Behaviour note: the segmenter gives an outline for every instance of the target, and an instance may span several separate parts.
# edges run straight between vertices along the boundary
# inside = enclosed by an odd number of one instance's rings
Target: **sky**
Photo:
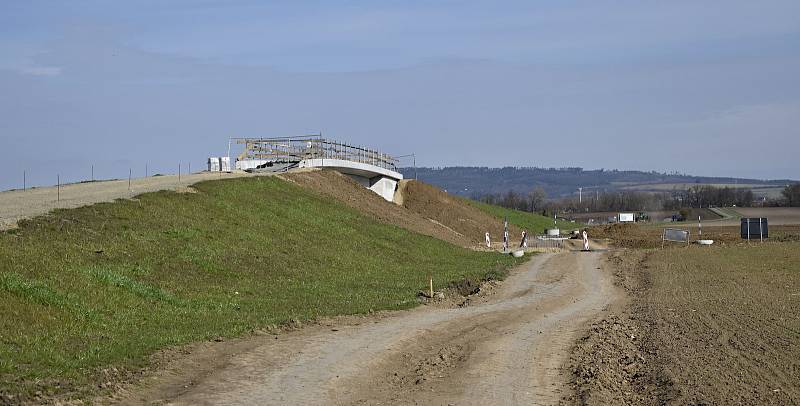
[[[800,178],[800,7],[798,0],[650,1],[289,1],[68,1],[0,1],[0,151],[5,162],[0,177],[0,190],[21,187],[24,171],[29,186],[89,179],[93,165],[96,178],[123,178],[132,174],[175,173],[179,163],[199,170],[209,156],[226,155],[229,137],[274,137],[315,133],[399,155],[414,154],[420,166],[523,166],[625,169],[767,179]]]

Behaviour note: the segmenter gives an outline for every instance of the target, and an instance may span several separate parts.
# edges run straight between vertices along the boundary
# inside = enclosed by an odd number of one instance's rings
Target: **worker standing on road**
[[[505,232],[504,230],[503,245],[503,250],[506,251],[508,250],[509,244],[509,234],[507,230]]]
[[[528,246],[528,239],[527,232],[528,231],[524,230],[522,232],[522,238],[520,246],[522,248],[527,248]]]
[[[582,233],[583,240],[584,246],[584,251],[589,251],[589,241],[586,229],[584,229]]]
[[[487,231],[485,234],[485,240],[487,248],[491,248],[491,242],[490,235]]]

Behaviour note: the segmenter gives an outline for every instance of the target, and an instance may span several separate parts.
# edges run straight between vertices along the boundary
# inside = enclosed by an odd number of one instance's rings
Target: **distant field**
[[[702,231],[702,239],[711,239],[715,241],[714,245],[747,244],[741,239],[738,219],[736,225],[720,226],[710,226],[704,223],[701,231],[695,223],[681,223],[657,225],[627,224],[615,224],[594,226],[590,228],[589,233],[591,237],[601,239],[609,239],[615,246],[627,248],[661,248],[661,236],[663,228],[675,228],[689,231],[691,241],[699,239]],[[791,242],[800,241],[800,225],[776,225],[770,227],[770,241],[781,242]],[[667,242],[667,246],[679,244]]]
[[[22,221],[17,228],[0,234],[0,405],[11,395],[17,401],[36,402],[36,390],[47,396],[97,390],[86,385],[121,378],[147,364],[148,356],[161,348],[214,338],[235,336],[293,319],[302,320],[341,314],[366,313],[373,309],[402,309],[416,306],[416,292],[424,288],[430,273],[437,289],[464,277],[480,279],[489,274],[499,275],[518,261],[509,256],[472,251],[378,221],[340,203],[276,177],[251,177],[195,184],[196,193],[155,192],[141,195],[134,199],[58,211],[50,215]]]
[[[601,223],[607,221],[609,217],[613,217],[618,216],[620,212],[588,212],[586,213],[573,213],[569,214],[569,217],[584,222],[593,219],[597,222]],[[689,218],[696,221],[699,215],[704,221],[720,219],[722,217],[713,211],[708,209],[702,209],[694,208],[689,210]],[[659,222],[666,218],[670,218],[674,214],[678,214],[680,210],[674,210],[672,211],[647,211],[646,213],[649,215],[652,222]],[[630,211],[628,212],[639,213],[636,211]]]
[[[725,188],[723,187],[733,188],[748,189],[752,190],[756,198],[761,198],[765,197],[771,199],[780,198],[785,185],[753,184],[701,183],[654,183],[652,184],[633,184],[621,186],[621,190],[654,191],[665,192],[675,190],[685,190],[691,187],[702,186],[711,186],[719,188]]]
[[[653,190],[670,190],[675,189],[682,190],[698,186],[711,186],[721,188],[727,187],[732,188],[737,187],[743,189],[755,189],[778,188],[783,188],[784,185],[752,184],[737,184],[709,183],[711,184],[703,183],[653,183],[649,184],[635,184],[624,186],[621,189],[636,190],[642,189]]]
[[[775,207],[773,208],[735,208],[733,209],[744,217],[767,217],[770,225],[777,225],[800,224],[800,207]]]
[[[464,199],[469,204],[482,210],[500,219],[508,218],[509,223],[526,230],[533,235],[543,233],[544,229],[551,228],[556,226],[562,230],[571,230],[579,228],[580,224],[559,220],[554,224],[553,219],[532,213],[509,209],[472,200]]]
[[[768,218],[770,227],[782,225],[800,225],[800,207],[755,207],[751,208],[734,207],[720,209],[733,216],[732,218],[706,223],[707,227],[732,226],[741,226],[740,217],[764,217]]]

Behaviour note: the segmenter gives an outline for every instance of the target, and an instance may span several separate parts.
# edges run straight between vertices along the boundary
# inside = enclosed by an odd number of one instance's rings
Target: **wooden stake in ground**
[[[433,298],[434,293],[433,288],[432,275],[429,274],[429,294],[430,298]]]

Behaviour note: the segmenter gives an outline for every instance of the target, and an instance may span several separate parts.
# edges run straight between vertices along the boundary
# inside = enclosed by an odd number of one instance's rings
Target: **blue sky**
[[[223,154],[230,136],[280,136],[322,131],[329,137],[372,146],[397,154],[416,153],[421,165],[564,166],[653,170],[763,178],[800,178],[800,74],[800,1],[541,1],[479,2],[449,1],[325,2],[208,1],[68,2],[7,1],[0,3],[0,144],[6,162],[0,189],[19,187],[24,169],[33,184],[53,184],[57,172],[70,182],[88,178],[92,163],[100,177],[125,177],[129,169],[171,172],[180,161],[200,168],[207,156]]]

